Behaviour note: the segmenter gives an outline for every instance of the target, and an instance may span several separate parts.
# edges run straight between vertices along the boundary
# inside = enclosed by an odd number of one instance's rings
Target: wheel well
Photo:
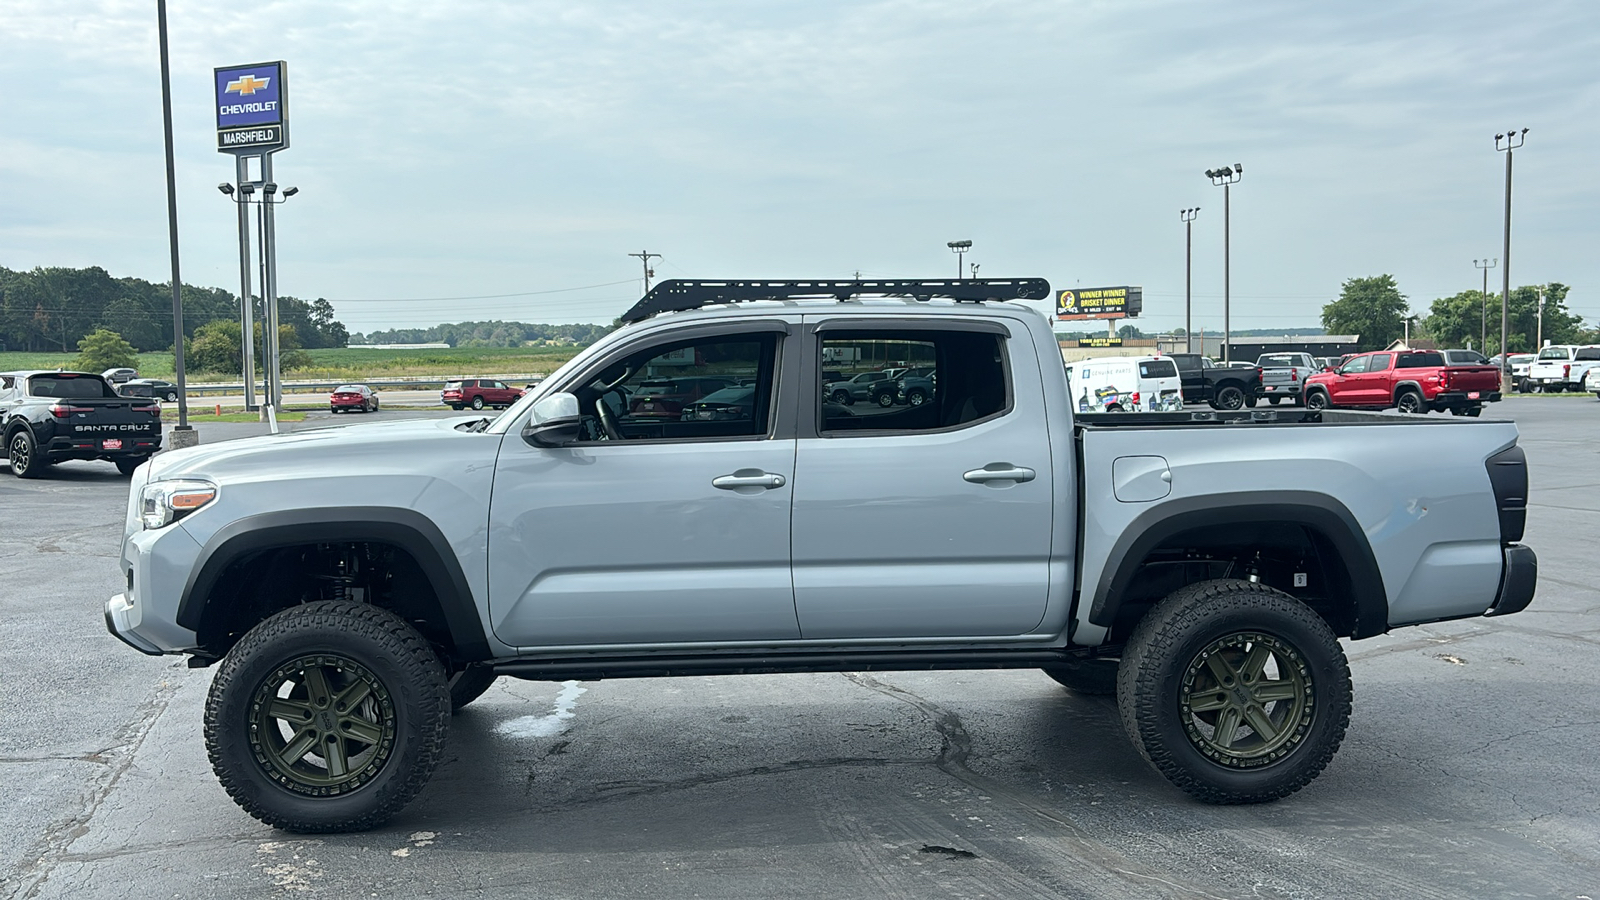
[[[219,660],[254,626],[275,613],[301,604],[325,600],[355,600],[388,609],[409,622],[449,664],[484,658],[488,652],[481,635],[460,635],[428,567],[407,548],[382,540],[303,542],[248,551],[232,557],[202,592],[185,597],[185,607],[201,609],[196,633],[201,659]],[[464,600],[470,606],[470,598],[448,598],[452,608]]]
[[[1302,601],[1324,620],[1337,635],[1354,635],[1359,619],[1356,592],[1340,550],[1327,536],[1311,526],[1278,522],[1254,522],[1230,525],[1222,535],[1214,528],[1198,528],[1178,533],[1162,541],[1138,562],[1117,607],[1108,640],[1117,644],[1126,640],[1145,613],[1163,598],[1186,585],[1214,579],[1236,578],[1264,584]],[[1304,576],[1303,584],[1296,587],[1297,576]]]

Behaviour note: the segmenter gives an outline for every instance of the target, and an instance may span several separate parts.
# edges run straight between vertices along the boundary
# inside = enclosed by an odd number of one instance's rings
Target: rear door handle
[[[719,489],[736,491],[754,489],[767,489],[783,487],[787,482],[783,474],[767,473],[758,469],[740,469],[734,473],[717,477],[712,480],[713,486]]]
[[[966,481],[972,483],[984,483],[1008,480],[1020,483],[1033,480],[1036,476],[1036,471],[1030,468],[1014,466],[1008,463],[991,463],[980,469],[971,470],[964,473],[962,477]]]

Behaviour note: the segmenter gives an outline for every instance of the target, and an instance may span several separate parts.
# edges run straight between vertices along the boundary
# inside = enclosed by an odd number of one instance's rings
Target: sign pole
[[[157,0],[159,42],[168,209],[172,296],[174,329],[175,379],[177,383],[179,421],[171,436],[169,446],[174,449],[197,445],[198,436],[188,423],[183,318],[182,313],[173,132],[172,124],[167,24],[165,0]]]
[[[237,201],[240,254],[241,298],[241,333],[242,367],[245,406],[247,411],[255,411],[257,407],[255,396],[255,365],[253,339],[254,318],[250,271],[251,265],[249,207],[248,195],[242,190],[248,182],[247,156],[236,156],[236,178],[239,189],[239,197]]]
[[[276,185],[272,178],[272,153],[264,153],[261,158],[263,218],[261,237],[265,262],[265,279],[263,290],[265,305],[264,344],[267,370],[270,383],[268,390],[268,402],[276,411],[282,405],[281,366],[278,325],[277,278],[275,252],[275,221],[273,196],[276,192]]]

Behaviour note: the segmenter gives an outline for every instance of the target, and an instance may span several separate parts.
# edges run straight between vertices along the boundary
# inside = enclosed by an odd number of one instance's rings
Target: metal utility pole
[[[653,271],[650,267],[649,262],[650,258],[660,258],[660,254],[656,254],[645,251],[638,253],[628,253],[629,256],[640,258],[643,266],[644,276],[644,293],[648,294],[650,287],[650,280],[653,275]]]
[[[947,242],[947,246],[958,256],[958,266],[957,268],[958,280],[962,279],[964,268],[964,253],[970,250],[973,242],[970,240],[959,240],[955,241]]]
[[[1200,207],[1180,210],[1180,216],[1186,227],[1186,281],[1185,304],[1185,353],[1193,353],[1191,316],[1192,304],[1192,223],[1195,219]]]
[[[174,329],[175,375],[179,406],[179,421],[171,437],[169,446],[179,448],[198,444],[198,436],[188,424],[183,318],[182,313],[175,172],[166,9],[165,0],[157,0],[158,26],[167,190],[172,294]]]
[[[1539,286],[1538,291],[1537,328],[1537,336],[1535,350],[1536,353],[1543,349],[1542,330],[1542,319],[1546,301],[1546,291],[1544,286]]]
[[[1495,135],[1496,150],[1506,152],[1504,217],[1504,231],[1502,280],[1501,353],[1502,393],[1509,394],[1511,387],[1511,370],[1507,346],[1509,322],[1508,316],[1511,221],[1513,151],[1525,144],[1525,136],[1529,129],[1523,128],[1520,133],[1509,131]]]
[[[1229,363],[1231,355],[1230,285],[1230,186],[1242,179],[1242,164],[1235,163],[1231,168],[1226,166],[1206,171],[1206,175],[1215,185],[1224,187],[1225,208],[1224,225],[1224,328],[1223,363]]]
[[[238,226],[240,249],[242,374],[246,411],[256,411],[255,388],[255,366],[253,332],[254,328],[254,307],[251,288],[250,227],[249,208],[255,185],[248,180],[246,158],[241,156],[237,158],[238,197],[235,197],[235,185],[225,182],[218,185],[219,191],[234,201],[238,211]]]
[[[1482,271],[1483,283],[1480,298],[1482,302],[1482,332],[1480,348],[1485,351],[1488,349],[1487,336],[1487,282],[1488,270],[1497,266],[1498,259],[1492,260],[1488,259],[1478,260],[1473,260],[1474,266]]]

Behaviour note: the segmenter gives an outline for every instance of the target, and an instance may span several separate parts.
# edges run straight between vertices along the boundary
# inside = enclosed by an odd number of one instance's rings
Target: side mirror
[[[578,400],[572,393],[558,392],[543,397],[533,404],[529,421],[522,431],[522,439],[532,446],[549,448],[563,446],[576,440],[580,432],[581,418]]]

